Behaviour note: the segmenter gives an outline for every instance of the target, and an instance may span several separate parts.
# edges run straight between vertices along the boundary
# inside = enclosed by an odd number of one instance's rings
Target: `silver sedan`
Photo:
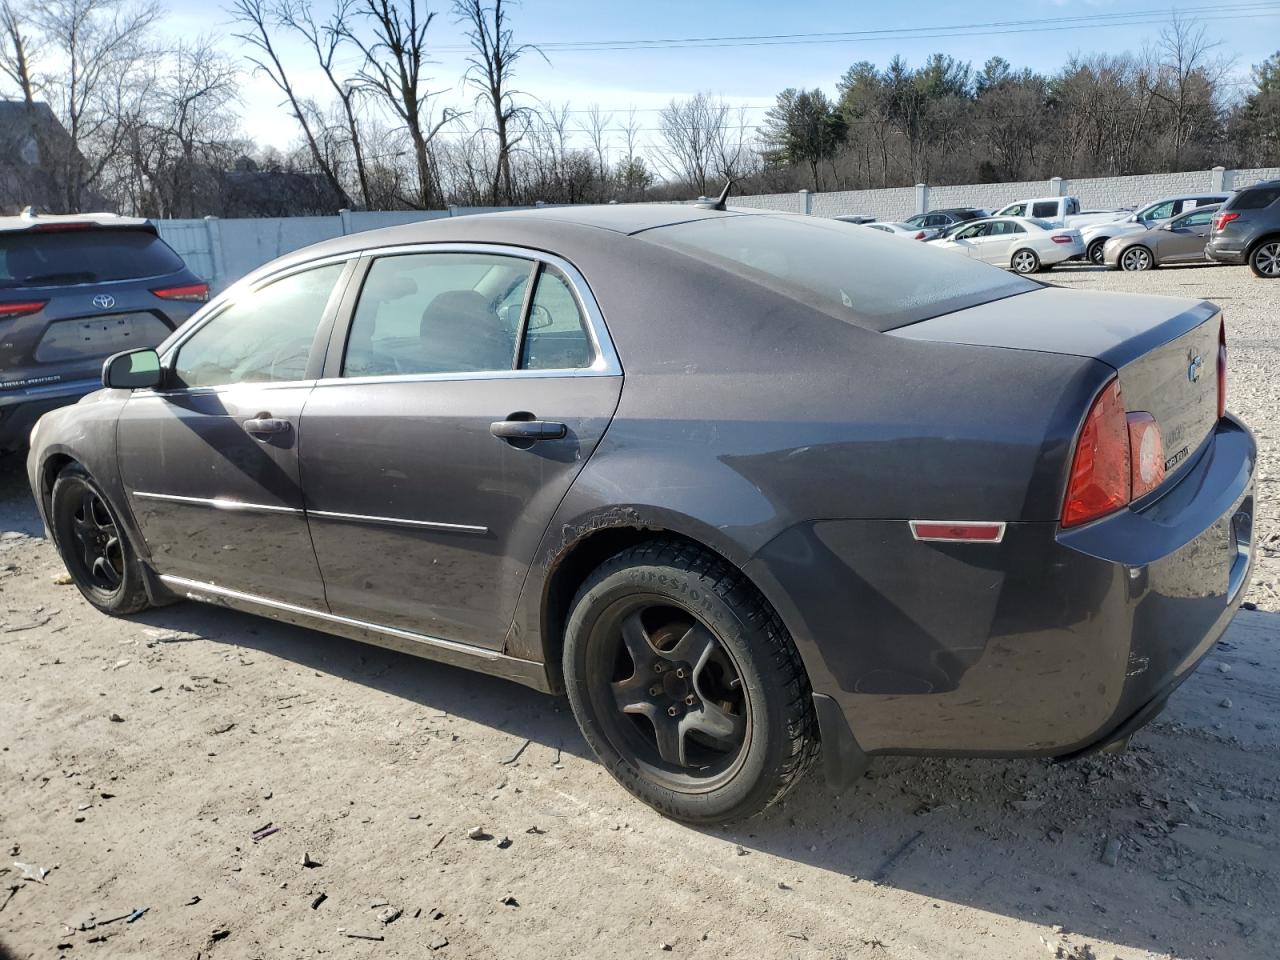
[[[1060,227],[1045,220],[1017,217],[995,217],[968,222],[931,241],[931,245],[950,250],[1024,274],[1034,273],[1084,255],[1084,247],[1079,230]]]

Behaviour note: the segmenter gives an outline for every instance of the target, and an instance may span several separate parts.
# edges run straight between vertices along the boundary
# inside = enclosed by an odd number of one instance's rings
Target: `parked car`
[[[925,240],[937,235],[937,230],[929,230],[913,229],[897,223],[874,222],[861,225],[866,228],[890,235],[919,240]]]
[[[1158,225],[1149,225],[1145,230],[1113,238],[1104,247],[1104,264],[1111,269],[1129,271],[1143,271],[1167,264],[1205,261],[1205,249],[1211,225],[1220,205],[1207,205],[1190,211]]]
[[[989,212],[980,208],[972,207],[958,207],[933,210],[910,217],[900,223],[907,228],[942,231],[959,223],[988,216]]]
[[[1157,226],[1183,213],[1203,206],[1221,204],[1231,196],[1226,193],[1198,193],[1165,197],[1141,207],[1133,213],[1109,222],[1089,224],[1081,228],[1082,237],[1086,247],[1087,259],[1096,264],[1103,265],[1104,259],[1103,251],[1107,241],[1115,237],[1143,233],[1151,226]]]
[[[0,413],[0,452],[21,448],[38,417],[47,410],[71,403],[99,387],[103,359],[125,348],[157,345],[208,298],[208,288],[159,237],[151,222],[107,214],[63,216],[36,215],[29,209],[19,216],[0,218]]]
[[[1041,220],[1062,226],[1078,228],[1090,223],[1113,220],[1124,215],[1122,211],[1097,211],[1083,212],[1078,198],[1071,196],[1059,196],[1027,199],[1016,201],[997,211],[995,216],[1019,217]]]
[[[927,753],[1070,757],[1122,741],[1154,715],[1225,631],[1246,588],[1252,555],[1256,445],[1246,426],[1225,412],[1225,349],[1220,309],[1206,302],[1062,290],[916,243],[895,243],[826,219],[653,204],[561,208],[439,220],[344,236],[288,255],[244,278],[159,346],[116,355],[103,366],[104,390],[39,420],[27,464],[39,509],[74,582],[91,605],[117,616],[183,596],[234,607],[566,693],[589,746],[625,788],[668,815],[701,824],[753,814],[787,793],[820,753],[833,784],[861,775],[870,754]]]
[[[1221,208],[1213,223],[1206,253],[1210,259],[1224,263],[1248,263],[1255,275],[1267,279],[1280,279],[1280,179],[1254,184],[1235,193]]]
[[[1084,248],[1078,230],[1063,228],[1049,222],[1025,217],[994,217],[988,219],[973,221],[955,227],[929,244],[938,248],[967,254],[971,258],[1011,269],[1018,273],[1027,274],[1038,272],[1083,255]]]

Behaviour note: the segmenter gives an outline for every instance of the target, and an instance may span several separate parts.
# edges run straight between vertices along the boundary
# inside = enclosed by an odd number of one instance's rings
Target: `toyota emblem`
[[[92,304],[101,309],[108,309],[114,306],[116,301],[112,296],[105,294],[99,294],[92,299]]]

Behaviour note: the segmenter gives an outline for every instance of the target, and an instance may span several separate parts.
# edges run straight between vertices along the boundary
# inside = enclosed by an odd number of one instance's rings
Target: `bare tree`
[[[416,205],[428,209],[440,197],[436,189],[430,154],[431,144],[440,130],[460,116],[459,112],[446,107],[436,121],[430,99],[444,91],[430,91],[427,86],[430,80],[423,72],[428,63],[427,32],[436,15],[417,0],[359,0],[358,10],[372,25],[373,39],[368,41],[348,26],[346,33],[363,53],[364,61],[357,75],[359,85],[376,95],[404,124],[412,145],[418,179]]]
[[[578,126],[587,135],[596,158],[598,177],[602,183],[608,180],[609,163],[608,158],[608,130],[614,114],[603,114],[598,104],[593,104],[585,111],[585,120],[579,122]]]
[[[296,32],[305,40],[338,100],[349,141],[362,203],[367,210],[370,206],[370,191],[362,141],[357,116],[357,98],[360,88],[348,77],[339,77],[336,64],[343,45],[349,40],[348,23],[355,0],[339,0],[329,19],[322,23],[317,23],[309,0],[280,0],[278,11],[279,21]]]
[[[516,92],[510,88],[515,65],[525,53],[532,51],[546,58],[536,46],[516,43],[507,19],[507,6],[503,0],[494,0],[490,6],[482,0],[454,0],[455,18],[467,28],[466,36],[472,48],[465,77],[465,82],[477,91],[477,102],[484,104],[493,119],[493,131],[497,141],[497,160],[491,195],[493,203],[513,203],[511,154],[523,137],[523,132],[513,132],[513,128],[527,128],[532,108],[516,104]]]
[[[668,174],[697,191],[698,195],[707,195],[709,179],[725,174],[724,161],[738,158],[738,151],[730,149],[727,134],[730,107],[722,101],[703,91],[686,100],[673,100],[660,112],[659,133],[665,147],[656,152],[656,160]]]
[[[1175,13],[1169,25],[1160,32],[1159,41],[1161,83],[1154,92],[1156,97],[1168,104],[1172,114],[1172,161],[1174,170],[1180,169],[1183,153],[1197,125],[1213,124],[1216,120],[1216,99],[1221,82],[1232,67],[1231,60],[1212,56],[1220,44],[1207,40],[1205,26],[1195,21],[1188,21]]]
[[[281,25],[278,11],[272,10],[264,0],[234,0],[231,12],[235,21],[245,27],[244,32],[234,35],[249,45],[254,52],[246,56],[255,69],[265,74],[285,96],[291,114],[300,126],[313,162],[343,206],[350,206],[350,200],[338,174],[322,147],[316,129],[315,114],[299,95],[287,74],[273,38],[274,31]]]

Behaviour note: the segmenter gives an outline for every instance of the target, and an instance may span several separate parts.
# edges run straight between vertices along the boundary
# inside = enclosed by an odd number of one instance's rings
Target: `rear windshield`
[[[936,316],[1040,288],[1036,282],[911,239],[883,240],[820,218],[758,215],[743,215],[704,219],[644,231],[640,238],[689,255],[790,296],[846,322],[884,332]]]
[[[1280,198],[1280,186],[1268,186],[1270,187],[1243,190],[1237,194],[1229,205],[1229,209],[1239,210],[1244,209],[1259,209],[1266,208]]]
[[[86,229],[50,233],[26,232],[0,234],[0,288],[90,283],[160,276],[176,272],[184,267],[182,259],[156,235],[144,230]]]

